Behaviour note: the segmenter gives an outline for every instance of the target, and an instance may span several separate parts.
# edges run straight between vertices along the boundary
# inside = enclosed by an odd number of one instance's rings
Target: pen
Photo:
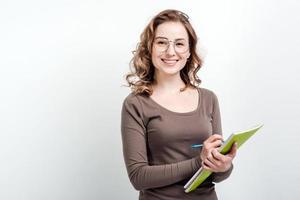
[[[203,146],[203,144],[194,144],[190,146],[193,148],[198,148]],[[223,141],[222,144],[224,143]]]
[[[193,148],[198,148],[203,146],[203,144],[194,144],[190,146]]]

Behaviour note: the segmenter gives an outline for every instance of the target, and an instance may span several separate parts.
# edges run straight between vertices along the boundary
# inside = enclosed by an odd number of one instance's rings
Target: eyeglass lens
[[[169,41],[168,39],[159,38],[155,40],[154,45],[155,43],[155,48],[159,51],[163,52],[167,50],[171,45],[171,43],[173,43],[173,47],[175,51],[179,53],[183,53],[187,51],[188,51],[189,46],[187,41],[183,39],[181,39],[173,41]]]

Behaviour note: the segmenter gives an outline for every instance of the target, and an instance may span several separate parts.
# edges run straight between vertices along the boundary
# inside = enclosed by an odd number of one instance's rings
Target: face
[[[152,62],[155,67],[155,73],[158,73],[166,75],[179,75],[181,69],[183,69],[186,63],[188,58],[190,55],[188,34],[184,26],[179,22],[166,22],[159,25],[156,30],[155,34],[155,38],[153,43],[152,54]]]

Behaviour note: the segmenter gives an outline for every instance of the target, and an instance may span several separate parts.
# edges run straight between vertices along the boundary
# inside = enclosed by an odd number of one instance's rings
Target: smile
[[[169,65],[174,65],[180,60],[172,59],[161,59],[163,62]]]

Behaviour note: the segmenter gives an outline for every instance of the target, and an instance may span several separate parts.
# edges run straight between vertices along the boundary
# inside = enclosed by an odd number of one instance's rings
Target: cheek
[[[153,51],[151,57],[152,61],[154,61],[159,62],[161,59],[161,54],[157,53],[158,52]]]
[[[190,56],[191,55],[190,52],[187,52],[184,54],[179,55],[181,59],[182,60],[186,61]]]
[[[185,65],[189,57],[189,54],[182,56],[180,60],[181,63]]]
[[[151,58],[152,63],[156,69],[159,65],[160,59],[158,55],[154,53],[152,53]]]

